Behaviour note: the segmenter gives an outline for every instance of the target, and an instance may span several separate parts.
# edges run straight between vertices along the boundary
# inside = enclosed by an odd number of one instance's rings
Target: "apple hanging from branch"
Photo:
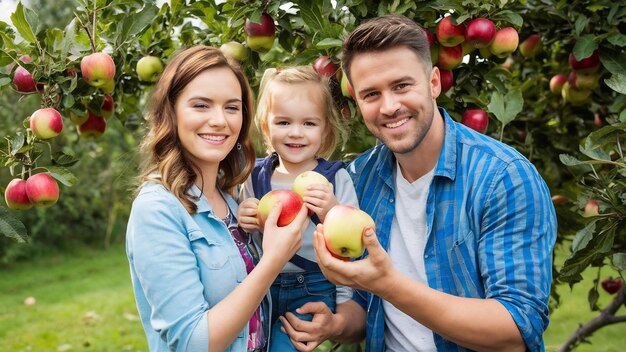
[[[159,58],[155,56],[148,55],[143,57],[137,62],[136,67],[136,72],[140,80],[146,82],[150,82],[152,83],[157,81],[164,68],[163,64]]]
[[[103,87],[108,81],[113,81],[116,71],[115,63],[111,57],[106,53],[101,52],[97,52],[84,57],[83,58],[80,65],[82,76],[88,84],[94,87]]]
[[[486,18],[476,18],[469,22],[465,30],[465,42],[468,42],[472,44],[474,48],[484,48],[489,46],[493,41],[495,37],[496,31],[496,25],[490,20]]]
[[[519,37],[518,33],[516,29],[512,27],[505,27],[497,31],[493,41],[488,47],[491,53],[496,56],[500,58],[504,58],[513,53],[517,49],[519,42]]]
[[[26,192],[26,180],[16,178],[11,180],[7,186],[5,192],[5,200],[8,208],[16,210],[27,210],[33,207],[34,204],[32,202],[29,198]]]
[[[259,52],[265,52],[271,49],[274,42],[276,29],[273,18],[266,12],[262,12],[260,22],[261,23],[253,22],[249,19],[245,20],[244,28],[246,35],[246,39],[248,47],[253,50]]]
[[[319,75],[331,78],[335,75],[337,71],[337,67],[328,56],[322,55],[313,63],[313,68]]]
[[[29,177],[26,181],[26,192],[31,202],[37,207],[44,208],[49,207],[56,203],[59,197],[59,190],[58,185],[54,179],[47,173],[40,173]]]
[[[43,108],[36,111],[31,115],[29,123],[30,123],[30,128],[36,137],[42,140],[53,138],[59,135],[63,129],[63,119],[59,112],[53,108]]]
[[[87,119],[85,122],[78,126],[78,131],[79,135],[87,140],[94,140],[102,136],[106,129],[106,120],[102,117],[96,115],[90,111],[88,113]]]
[[[240,62],[245,61],[248,57],[248,51],[246,47],[242,44],[238,42],[234,41],[230,41],[220,45],[220,49],[224,55],[232,58]]]
[[[447,16],[442,19],[437,25],[436,31],[436,35],[437,39],[441,46],[446,47],[453,47],[458,45],[462,43],[465,39],[465,25],[461,23],[462,24],[454,24],[452,16]]]
[[[461,123],[466,126],[480,133],[484,133],[487,129],[489,120],[488,115],[484,110],[480,109],[471,109],[465,111],[462,115]]]

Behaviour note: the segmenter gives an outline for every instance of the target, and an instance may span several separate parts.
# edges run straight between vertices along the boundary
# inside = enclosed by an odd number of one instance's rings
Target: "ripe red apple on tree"
[[[555,94],[561,94],[562,89],[564,84],[568,81],[568,76],[563,73],[558,73],[552,77],[549,83],[550,91]]]
[[[596,89],[599,85],[600,75],[596,73],[581,71],[571,71],[568,76],[568,81],[570,86],[577,89],[590,90]]]
[[[460,44],[456,46],[450,47],[441,46],[439,49],[439,53],[437,61],[437,66],[445,70],[451,70],[458,66],[462,62],[463,56],[463,52],[462,45]]]
[[[88,84],[94,87],[101,87],[109,81],[113,80],[115,75],[116,69],[114,61],[108,54],[101,52],[97,52],[84,57],[83,58],[80,65],[82,76]]]
[[[540,36],[537,34],[532,34],[519,44],[519,50],[522,55],[527,58],[531,58],[536,56],[542,50],[543,46]]]
[[[21,66],[19,66],[15,69],[13,77],[12,82],[16,90],[23,93],[27,93],[36,91],[37,87],[32,75],[28,70]],[[18,59],[24,63],[31,63],[32,59],[28,55],[24,55]]]
[[[16,210],[26,210],[32,208],[33,204],[29,198],[26,192],[26,180],[16,178],[11,180],[7,186],[5,192],[5,200],[8,208]]]
[[[453,71],[449,70],[440,69],[441,93],[444,93],[448,91],[453,85],[454,81],[453,76]]]
[[[308,186],[318,184],[327,186],[331,187],[331,184],[326,177],[319,173],[314,171],[306,171],[299,174],[294,180],[292,186],[292,190],[297,193],[300,197],[304,197],[304,194],[307,190]]]
[[[585,205],[584,209],[584,213],[583,216],[586,217],[596,216],[599,215],[599,207],[597,203],[594,199],[589,199]]]
[[[468,24],[465,31],[465,41],[470,43],[476,48],[481,48],[488,47],[493,41],[495,37],[496,31],[496,27],[494,23],[490,20],[485,18],[476,18],[471,21]]]
[[[425,34],[429,43],[431,58],[432,65],[435,65],[437,61],[438,57],[439,49],[439,45],[436,38],[433,34],[428,28],[424,28]]]
[[[465,111],[462,115],[461,123],[466,126],[480,133],[485,133],[488,126],[489,119],[487,113],[481,109],[471,109]]]
[[[624,280],[621,278],[615,278],[609,277],[609,278],[602,280],[601,283],[602,288],[608,293],[610,294],[614,294],[618,292],[622,287],[624,284]]]
[[[335,75],[337,71],[337,67],[328,56],[322,55],[313,63],[313,68],[319,75],[324,76],[331,78]]]
[[[272,190],[263,196],[259,201],[257,217],[260,227],[263,228],[271,210],[276,203],[279,202],[283,205],[278,219],[277,224],[280,227],[290,224],[297,215],[303,205],[303,200],[297,193],[291,190]]]
[[[47,173],[40,173],[29,177],[26,181],[26,190],[29,200],[37,207],[46,208],[56,203],[59,197],[59,189],[55,180]]]
[[[68,115],[70,119],[70,120],[74,125],[79,126],[86,122],[88,118],[88,114],[86,111],[82,112],[81,111],[82,115],[80,115],[74,111],[73,110],[69,110]]]
[[[112,96],[108,94],[104,94],[103,101],[101,107],[102,116],[104,119],[108,119],[113,115],[115,104],[114,100]]]
[[[268,13],[264,12],[261,15],[260,23],[253,22],[249,19],[245,20],[244,28],[247,38],[246,38],[248,46],[251,49],[258,52],[264,52],[270,50],[272,47],[274,42],[276,29],[273,18]]]
[[[447,16],[442,19],[437,25],[436,32],[437,39],[441,46],[446,47],[453,47],[458,45],[462,43],[465,39],[465,26],[463,23],[459,24],[454,24],[452,16]]]
[[[30,128],[36,137],[43,140],[53,138],[59,135],[63,129],[63,119],[59,112],[53,108],[44,108],[36,111],[30,116]]]
[[[148,55],[143,57],[137,62],[136,67],[136,72],[140,80],[146,82],[156,82],[158,79],[164,68],[163,64],[159,58],[155,56]]]
[[[78,126],[78,132],[80,136],[88,140],[94,140],[98,138],[105,132],[106,128],[106,120],[103,118],[94,114],[90,111],[88,113],[87,120],[83,123]]]
[[[569,64],[572,69],[577,71],[581,71],[596,72],[599,68],[601,63],[598,50],[595,50],[590,56],[585,58],[577,59],[573,52],[570,53],[569,58]]]
[[[512,27],[505,27],[497,31],[493,41],[489,46],[489,49],[492,54],[500,58],[503,58],[513,53],[517,49],[519,42],[519,38],[518,33],[516,29]]]
[[[341,257],[356,258],[362,255],[364,251],[364,247],[362,239],[363,232],[366,227],[370,227],[375,228],[374,220],[365,212],[352,206],[337,204],[327,214],[324,220],[323,227],[323,232],[327,248],[333,255]]]
[[[248,57],[248,51],[246,47],[242,44],[238,42],[234,41],[230,41],[220,45],[220,49],[225,56],[230,57],[240,62],[245,61]]]

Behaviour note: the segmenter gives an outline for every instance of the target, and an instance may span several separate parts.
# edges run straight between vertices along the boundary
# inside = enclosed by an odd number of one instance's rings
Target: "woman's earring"
[[[241,144],[238,142],[236,145],[237,150],[239,150],[239,152],[242,148]]]

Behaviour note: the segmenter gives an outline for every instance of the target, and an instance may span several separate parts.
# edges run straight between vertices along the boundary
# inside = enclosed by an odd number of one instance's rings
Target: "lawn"
[[[105,251],[86,249],[74,253],[56,254],[40,258],[32,262],[16,264],[13,268],[0,270],[0,338],[2,351],[147,351],[143,332],[135,307],[131,288],[127,263],[123,247],[118,246]],[[587,321],[597,314],[589,311],[586,301],[588,285],[576,285],[572,293],[566,286],[561,286],[562,306],[552,313],[550,326],[545,335],[547,351],[552,352],[570,335],[579,324]],[[582,346],[576,351],[611,352],[623,351],[623,339],[626,332],[626,324],[617,324],[598,331],[590,340],[592,344]],[[610,299],[608,294],[601,292],[600,305],[604,306]],[[23,300],[30,295],[36,299],[35,305],[25,305]],[[585,272],[585,279],[590,283],[594,276],[595,272]],[[626,314],[626,309],[622,307],[620,314]],[[610,274],[606,268],[606,276]]]

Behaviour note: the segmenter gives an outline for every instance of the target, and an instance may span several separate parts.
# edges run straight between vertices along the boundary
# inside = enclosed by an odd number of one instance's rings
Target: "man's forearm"
[[[333,335],[329,337],[332,341],[344,343],[356,343],[362,341],[365,337],[366,312],[359,304],[352,300],[338,305],[336,313],[333,318]]]

